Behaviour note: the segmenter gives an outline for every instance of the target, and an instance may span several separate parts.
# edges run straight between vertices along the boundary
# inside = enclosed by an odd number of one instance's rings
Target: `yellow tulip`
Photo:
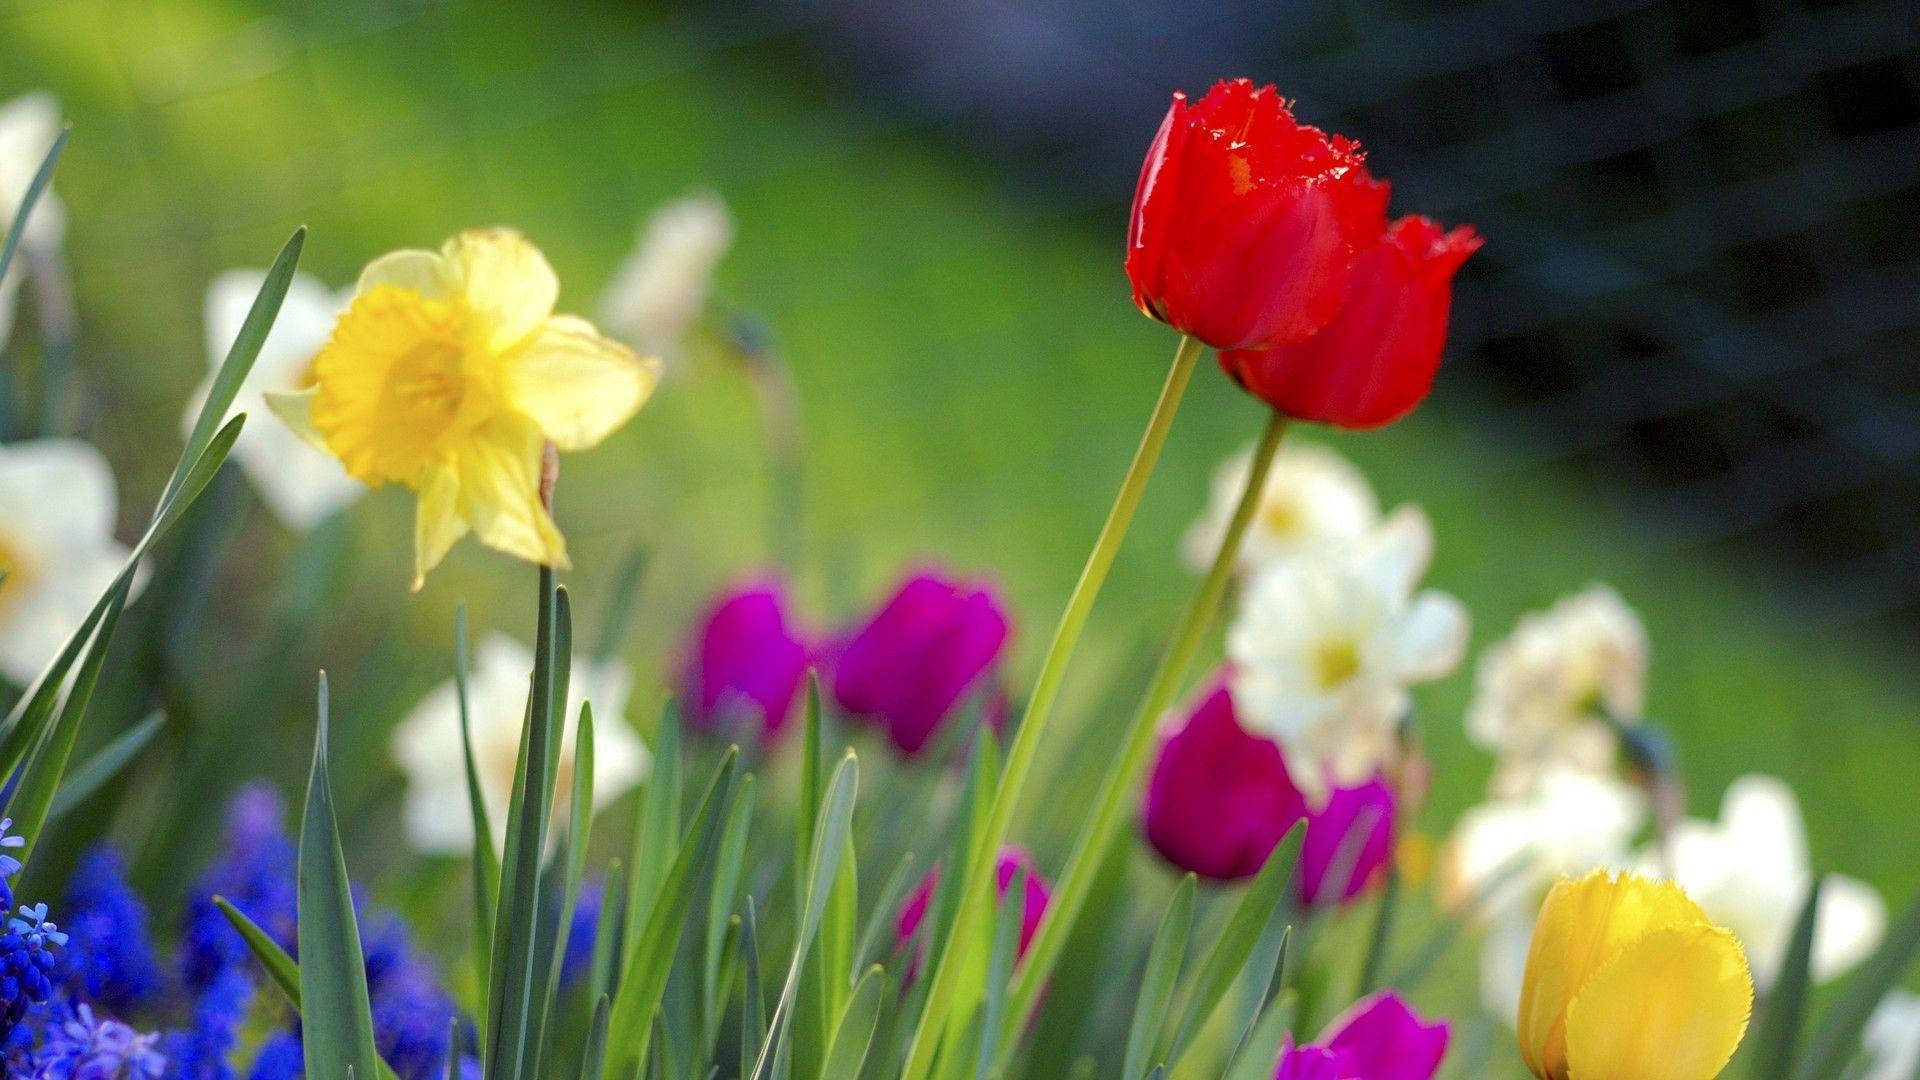
[[[418,493],[415,534],[416,590],[454,542],[470,530],[486,545],[542,565],[567,567],[566,545],[540,494],[544,447],[572,451],[595,446],[634,414],[658,383],[659,361],[638,356],[577,317],[554,314],[558,280],[542,253],[516,231],[494,229],[462,232],[436,252],[403,249],[374,260],[361,274],[353,300],[312,362],[310,387],[298,393],[268,395],[273,410],[314,445],[338,458],[350,474],[371,486],[399,482]]]
[[[1527,962],[1517,1024],[1520,1049],[1528,1067],[1543,1080],[1710,1080],[1723,1070],[1745,1034],[1754,992],[1743,949],[1729,930],[1711,925],[1700,909],[1677,885],[1600,869],[1577,881],[1563,879],[1550,891],[1537,920]]]

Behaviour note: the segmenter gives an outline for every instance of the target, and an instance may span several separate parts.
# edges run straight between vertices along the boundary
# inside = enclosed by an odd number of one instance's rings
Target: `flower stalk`
[[[1268,473],[1291,421],[1278,412],[1272,413],[1255,451],[1244,488],[1217,553],[1183,615],[1144,696],[1118,757],[1107,774],[1091,814],[1067,863],[1054,898],[1012,987],[1006,1017],[1009,1032],[1019,1030],[1035,1007],[1094,884],[1099,868],[1122,831],[1128,801],[1139,789],[1160,716],[1169,708],[1224,599],[1242,540],[1260,502]]]
[[[996,857],[1011,828],[1012,817],[1054,707],[1069,662],[1154,469],[1204,345],[1194,337],[1184,336],[1118,493],[1060,619],[1040,669],[1026,713],[1014,737],[982,835],[976,838],[962,885],[953,927],[937,960],[926,1007],[915,1030],[904,1074],[910,1080],[927,1078],[958,993],[971,933],[985,932],[993,909]]]

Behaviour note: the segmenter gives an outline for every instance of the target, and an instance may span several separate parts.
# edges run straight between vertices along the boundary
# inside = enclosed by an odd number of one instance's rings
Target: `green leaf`
[[[39,839],[107,654],[106,646],[126,602],[127,586],[123,584],[108,591],[107,606],[87,647],[57,718],[45,729],[28,758],[17,789],[4,809],[25,841],[13,857],[26,864]]]
[[[553,944],[549,959],[550,981],[547,997],[549,1001],[557,994],[561,968],[585,866],[593,812],[594,728],[590,702],[583,702],[577,721],[569,822],[561,897],[556,914]]]
[[[805,870],[806,893],[794,948],[784,985],[770,1022],[769,1035],[750,1075],[755,1080],[771,1080],[775,1050],[792,1010],[804,960],[818,930],[846,848],[858,786],[858,761],[850,749],[835,769],[814,832],[814,840]]]
[[[297,1014],[301,1007],[301,974],[296,962],[271,936],[222,897],[214,895],[213,902],[237,932],[266,970],[270,978]],[[380,1080],[398,1080],[395,1071],[382,1059],[378,1064]],[[450,1062],[457,1065],[460,1055],[450,1055]],[[452,1023],[457,1032],[458,1022],[456,1017]]]
[[[604,1070],[604,1060],[609,1023],[610,1001],[607,995],[603,994],[596,999],[586,1045],[582,1058],[580,1080],[601,1080]],[[450,1069],[456,1058],[450,1057]]]
[[[70,135],[71,127],[63,126],[43,158],[18,205],[0,246],[0,277],[5,275],[23,238],[26,225],[35,206],[49,185],[61,154]]]
[[[49,823],[57,820],[114,777],[134,759],[164,724],[165,718],[161,712],[154,712],[115,739],[73,770],[57,790],[48,811],[47,819]]]
[[[721,836],[708,902],[701,985],[703,1012],[710,1028],[717,1028],[729,989],[721,974],[726,957],[736,951],[728,940],[729,925],[734,918],[734,909],[743,868],[753,808],[754,776],[748,773],[742,779]]]
[[[466,784],[473,835],[471,872],[473,895],[476,968],[482,980],[490,976],[495,915],[497,910],[501,870],[499,856],[494,850],[491,825],[480,783],[472,741],[469,687],[469,641],[466,607],[462,603],[455,611],[455,684]],[[484,1043],[484,1016],[479,1018]]]
[[[342,1076],[349,1068],[362,1077],[379,1076],[362,951],[347,871],[339,839],[328,774],[328,692],[324,672],[319,681],[317,734],[301,827],[297,897],[299,953],[307,959],[300,969],[300,988],[303,1054],[309,1076]]]
[[[1785,1080],[1791,1075],[1811,985],[1811,957],[1824,878],[1817,875],[1810,884],[1798,914],[1781,967],[1765,1002],[1758,1027],[1750,1039],[1754,1080]]]
[[[1173,891],[1150,950],[1142,974],[1132,1022],[1128,1035],[1122,1076],[1127,1080],[1143,1077],[1153,1062],[1149,1058],[1161,1042],[1161,1033],[1168,1023],[1169,1008],[1183,960],[1191,927],[1196,888],[1196,877],[1188,872]]]
[[[859,1076],[872,1042],[887,981],[880,965],[872,965],[861,975],[836,1025],[821,1074],[825,1080],[855,1080]]]
[[[705,869],[710,866],[731,799],[739,754],[738,747],[730,747],[706,788],[689,826],[687,839],[682,843],[650,909],[638,923],[638,933],[629,935],[628,954],[612,1009],[608,1058],[616,1075],[623,1075],[644,1060],[652,1037],[653,1017],[659,1008],[686,916]]]
[[[993,1074],[992,1067],[996,1050],[995,1039],[1004,1007],[1007,986],[1018,958],[1018,946],[1024,921],[1028,875],[1026,867],[1017,867],[998,906],[995,928],[988,949],[985,978],[985,995],[979,1028],[979,1042],[974,1073],[976,1080],[984,1080]],[[960,1062],[956,1059],[954,1072],[958,1073]]]
[[[1289,990],[1276,995],[1261,1012],[1223,1075],[1223,1080],[1272,1080],[1281,1049],[1294,1019],[1297,999],[1293,991]]]
[[[542,871],[559,758],[561,713],[565,702],[571,649],[570,611],[564,590],[557,588],[552,568],[539,568],[539,613],[531,686],[506,826],[506,844],[491,954],[484,1065],[489,1077],[510,1080],[537,1076],[549,981],[539,964],[551,939],[543,933],[543,891],[557,885]]]
[[[604,662],[618,654],[635,606],[641,581],[648,562],[646,547],[636,544],[627,553],[613,579],[613,583],[607,591],[608,605],[602,617],[599,633],[591,657],[597,661]]]
[[[914,883],[915,853],[905,852],[885,881],[861,933],[854,954],[855,965],[864,965],[871,961],[883,935],[895,926],[903,900]],[[863,975],[857,971],[850,974],[850,978]]]
[[[307,233],[303,225],[294,231],[273,262],[240,329],[216,373],[186,441],[185,448],[163,491],[159,504],[163,510],[185,486],[188,468],[203,456],[233,404],[279,312],[295,272]]]
[[[1399,900],[1400,884],[1398,869],[1389,861],[1381,891],[1376,903],[1375,916],[1357,980],[1355,999],[1370,993],[1376,988],[1380,968],[1386,953]],[[1369,826],[1363,831],[1370,834],[1373,828]]]
[[[750,894],[746,898],[740,935],[742,1007],[740,1059],[742,1064],[751,1061],[766,1037],[765,1010],[758,956],[757,925],[754,902]]]
[[[1799,1080],[1826,1080],[1840,1075],[1845,1064],[1857,1050],[1866,1022],[1885,994],[1897,984],[1920,948],[1920,896],[1916,896],[1874,955],[1848,981],[1838,1002],[1831,1008],[1794,1075]]]
[[[626,886],[625,865],[617,858],[609,863],[604,889],[602,906],[597,924],[587,993],[593,997],[605,995],[610,998],[616,993],[620,971],[625,957],[625,916]]]
[[[1186,998],[1186,1005],[1172,1042],[1163,1060],[1173,1066],[1198,1034],[1240,974],[1267,924],[1283,906],[1285,891],[1298,857],[1305,827],[1297,822],[1271,853],[1259,874],[1255,876],[1198,972]]]
[[[654,903],[655,896],[675,857],[675,845],[679,843],[681,832],[679,822],[682,783],[681,724],[678,706],[670,699],[663,710],[656,732],[651,774],[640,801],[629,862],[629,890],[627,916],[629,931],[639,926]]]

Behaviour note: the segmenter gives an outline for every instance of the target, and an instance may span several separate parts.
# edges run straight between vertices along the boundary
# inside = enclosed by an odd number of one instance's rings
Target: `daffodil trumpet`
[[[551,485],[548,452],[591,449],[626,422],[650,396],[661,365],[604,336],[585,319],[554,313],[559,281],[542,253],[516,231],[493,229],[462,232],[437,251],[403,250],[380,257],[362,272],[352,300],[312,363],[310,387],[267,396],[272,409],[308,441],[339,459],[349,474],[372,487],[395,482],[417,492],[414,588],[469,530],[488,547],[558,570],[569,566],[565,542],[543,497],[543,476]]]

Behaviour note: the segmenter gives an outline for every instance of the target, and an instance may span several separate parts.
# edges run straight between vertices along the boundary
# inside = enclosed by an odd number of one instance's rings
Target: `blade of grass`
[[[911,850],[903,855],[885,881],[865,924],[854,953],[855,965],[866,965],[875,959],[874,954],[882,935],[896,922],[900,908],[909,888],[914,884],[915,854]],[[850,973],[849,978],[863,977],[860,970]]]
[[[0,276],[4,276],[9,269],[26,230],[26,225],[34,208],[50,184],[58,162],[71,132],[70,127],[63,126],[43,158],[19,203],[0,246]]]
[[[608,1030],[610,1006],[609,998],[603,993],[596,999],[581,1065],[580,1080],[601,1080],[604,1072],[604,1060]]]
[[[1127,1039],[1122,1076],[1126,1080],[1143,1077],[1153,1063],[1149,1057],[1162,1042],[1162,1033],[1168,1024],[1169,1007],[1184,957],[1191,926],[1197,885],[1195,875],[1187,873],[1172,894],[1148,954],[1141,978],[1136,1005]]]
[[[1357,979],[1355,999],[1364,996],[1376,988],[1379,972],[1386,954],[1399,901],[1400,883],[1398,868],[1389,862],[1379,897],[1376,904],[1375,917]]]
[[[47,822],[56,821],[113,778],[137,756],[164,724],[165,715],[155,712],[117,737],[87,760],[72,770],[56,792],[47,814]]]
[[[641,923],[652,906],[659,886],[675,857],[675,847],[681,836],[679,821],[682,782],[681,725],[678,707],[671,699],[663,709],[656,732],[651,776],[640,800],[628,868],[629,890],[627,916],[629,931]]]
[[[1796,920],[1782,965],[1765,1002],[1758,1029],[1753,1035],[1751,1045],[1754,1054],[1752,1076],[1757,1080],[1786,1080],[1792,1073],[1811,985],[1811,957],[1824,878],[1817,875],[1810,884]]]
[[[1860,1037],[1873,1010],[1892,987],[1898,983],[1920,948],[1920,896],[1916,896],[1874,955],[1848,980],[1840,998],[1829,1011],[1794,1074],[1797,1080],[1824,1080],[1841,1075],[1843,1068],[1860,1045]]]
[[[854,986],[852,994],[838,1020],[826,1056],[821,1075],[828,1080],[857,1080],[867,1057],[877,1024],[886,982],[883,969],[878,965],[873,965],[864,972]]]
[[[34,747],[12,799],[3,810],[26,842],[13,855],[22,863],[27,863],[38,842],[107,655],[107,644],[123,610],[128,591],[125,585],[109,591],[107,608],[88,643],[58,715]]]
[[[471,717],[469,687],[469,639],[466,607],[462,603],[455,610],[455,684],[466,784],[473,835],[471,871],[474,909],[475,963],[480,979],[488,978],[491,971],[492,944],[501,872],[499,855],[494,850],[492,829],[480,783],[471,734]],[[478,1017],[483,1044],[486,1016]]]
[[[1283,1045],[1292,1023],[1296,1007],[1296,997],[1289,989],[1277,995],[1262,1010],[1223,1075],[1223,1080],[1271,1080]]]
[[[727,940],[728,925],[733,918],[752,817],[755,779],[752,773],[743,777],[721,837],[708,902],[701,985],[703,1012],[711,1027],[717,1028],[729,989],[721,977],[723,962],[732,949]]]
[[[703,872],[710,864],[732,796],[739,749],[729,749],[705,790],[689,826],[688,833],[660,886],[656,899],[636,925],[639,931],[629,935],[628,950],[618,993],[613,1000],[608,1059],[617,1076],[646,1060],[654,1019],[661,1001],[684,921]]]
[[[550,976],[547,998],[550,1002],[558,993],[561,969],[584,871],[593,812],[594,727],[590,702],[583,702],[577,723],[573,766],[570,811],[561,894],[557,909],[551,955],[548,959]]]
[[[980,1041],[973,1071],[974,1080],[985,1080],[993,1074],[997,1026],[1004,1008],[1005,991],[1017,959],[1017,950],[1024,922],[1028,875],[1026,867],[1017,868],[1000,902],[987,958],[984,1007],[981,1012]],[[954,1072],[959,1074],[961,1062],[956,1060]]]
[[[764,997],[758,956],[757,923],[754,902],[750,893],[746,898],[740,937],[742,1006],[740,1060],[743,1065],[751,1060],[766,1037]]]
[[[773,1061],[784,1038],[782,1033],[789,1021],[804,961],[822,920],[828,895],[839,872],[840,860],[845,856],[858,784],[858,763],[850,750],[835,769],[814,830],[814,840],[805,869],[806,895],[792,956],[781,994],[771,1018],[768,1037],[750,1074],[753,1080],[769,1080],[773,1075]]]
[[[326,677],[321,673],[318,695],[318,724],[301,831],[298,860],[297,915],[299,952],[307,960],[300,970],[302,1051],[308,1073],[315,1076],[344,1075],[348,1069],[369,1079],[379,1075],[363,955],[330,788],[327,751],[329,706]]]

